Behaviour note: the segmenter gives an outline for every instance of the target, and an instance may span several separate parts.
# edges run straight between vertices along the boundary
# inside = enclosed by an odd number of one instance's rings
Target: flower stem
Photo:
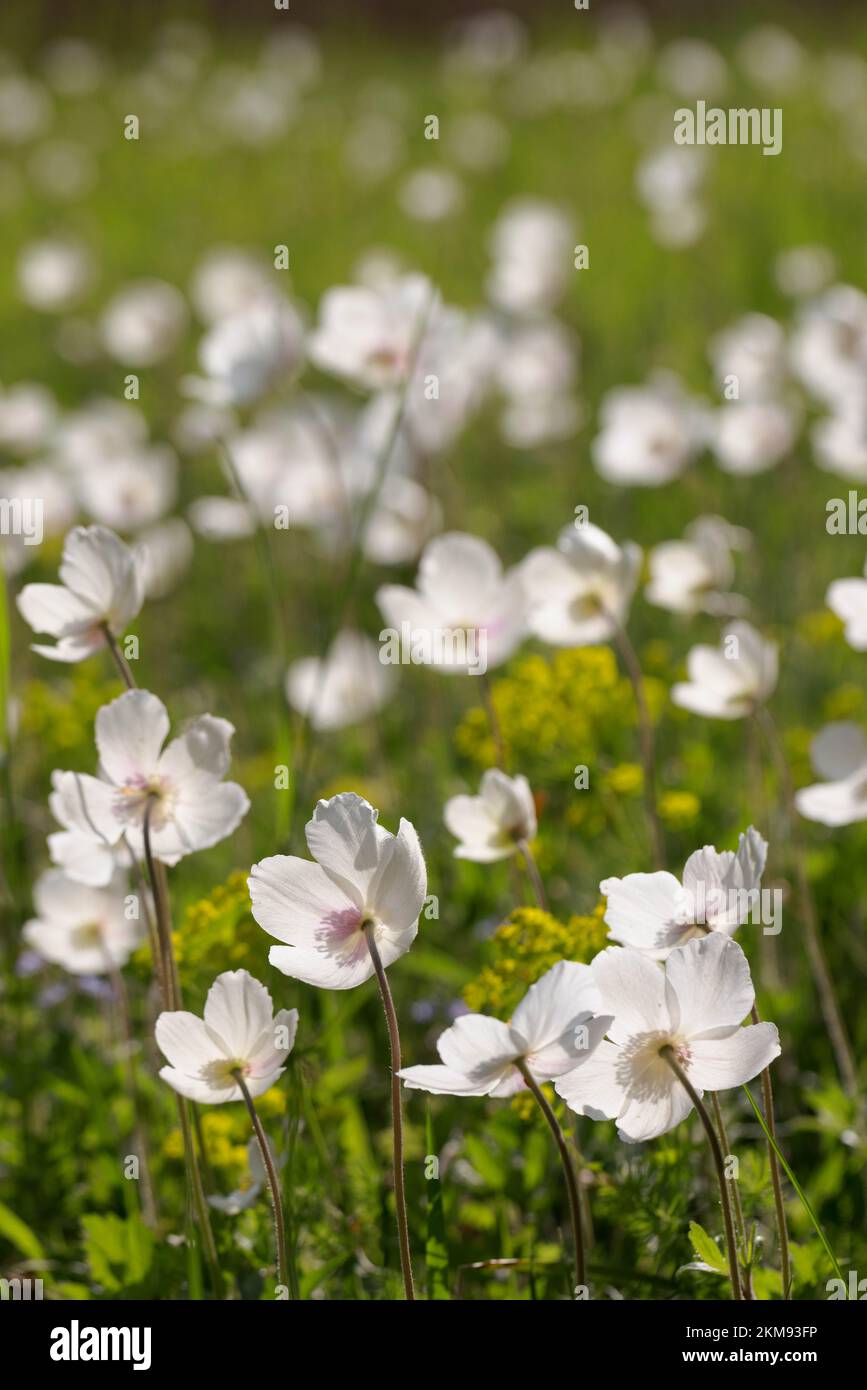
[[[137,683],[127,660],[121,651],[116,639],[106,621],[101,626],[109,650],[119,674],[127,689],[131,690],[136,688]]]
[[[742,1204],[737,1179],[727,1178],[729,1195],[732,1202],[733,1217],[737,1243],[745,1261],[747,1256],[747,1236]],[[731,1157],[731,1151],[721,1107],[717,1093],[711,1091],[710,1096],[715,1121],[724,1158]],[[745,1269],[743,1279],[745,1297],[750,1298],[750,1273]]]
[[[150,1170],[149,1154],[145,1130],[141,1123],[139,1089],[135,1061],[135,1043],[128,995],[121,971],[106,948],[104,952],[120,1024],[119,1050],[121,1054],[133,1115],[132,1135],[141,1163],[141,1178],[142,1210],[145,1224],[154,1229],[158,1223],[158,1214]]]
[[[285,1231],[280,1183],[272,1152],[258,1114],[242,1073],[240,1069],[235,1069],[232,1073],[235,1077],[244,1099],[268,1179],[274,1214],[277,1278],[279,1284],[284,1284],[287,1267]]]
[[[548,911],[547,900],[543,882],[535,859],[528,843],[522,840],[519,844],[519,851],[521,855],[539,907],[544,911]]]
[[[650,834],[651,850],[654,868],[658,870],[664,868],[665,858],[664,838],[656,798],[656,779],[654,733],[647,703],[641,666],[633,645],[624,627],[612,618],[615,640],[633,689],[638,717],[640,751],[643,770],[643,793]]]
[[[390,1048],[392,1124],[393,1132],[393,1163],[394,1187],[401,1266],[405,1295],[408,1301],[415,1300],[404,1181],[402,1117],[400,1084],[401,1052],[397,1017],[389,985],[372,929],[369,924],[364,927],[365,936],[378,983],[388,1028]]]
[[[770,1138],[767,1144],[775,1207],[780,1253],[783,1300],[789,1299],[791,1287],[791,1272],[786,1218],[779,1161],[775,1150],[776,1134],[774,1104],[770,1068],[765,1068],[761,1075],[763,1103],[766,1124]],[[752,1023],[757,1024],[761,1022],[758,1008],[754,1005],[751,1012]]]
[[[724,1223],[733,1301],[743,1301],[738,1264],[733,1221],[727,1186],[723,1156],[719,1141],[709,1114],[700,1097],[677,1060],[671,1047],[665,1045],[659,1052],[688,1094],[702,1122],[711,1150],[718,1180]]]
[[[819,996],[820,1004],[843,1086],[849,1096],[856,1096],[858,1092],[857,1072],[851,1046],[819,934],[816,907],[806,868],[806,856],[790,768],[775,722],[767,710],[761,708],[755,716],[780,773],[789,818],[795,870],[808,955]]]
[[[578,1184],[566,1141],[553,1109],[523,1060],[519,1060],[516,1064],[521,1073],[528,1088],[536,1100],[551,1131],[562,1162],[569,1203],[575,1256],[576,1286],[584,1286],[586,1282],[585,1259]]]
[[[494,705],[492,684],[486,671],[480,678],[480,685],[487,718],[496,754],[497,765],[501,771],[506,771],[505,749],[501,725]]]

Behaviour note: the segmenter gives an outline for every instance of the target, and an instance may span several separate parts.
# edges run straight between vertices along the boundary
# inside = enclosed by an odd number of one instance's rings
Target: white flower
[[[274,297],[271,274],[263,263],[240,248],[229,246],[214,248],[208,251],[196,267],[190,287],[190,297],[199,315],[208,325],[248,310],[253,303]]]
[[[380,493],[376,506],[368,518],[362,542],[364,555],[373,562],[382,565],[399,565],[417,558],[424,545],[440,527],[442,516],[440,503],[419,484],[408,478],[392,477]]]
[[[732,935],[756,910],[768,844],[752,826],[739,836],[737,852],[718,851],[711,845],[693,853],[684,866],[682,884],[671,872],[635,873],[622,878],[609,878],[600,883],[600,891],[607,899],[605,918],[611,939],[660,960],[665,959],[675,947],[714,931]]]
[[[177,458],[168,446],[154,446],[135,450],[107,461],[93,460],[89,465],[78,470],[77,487],[82,507],[99,522],[114,529],[128,531],[151,525],[164,516],[174,504],[177,492]]]
[[[18,290],[24,302],[38,311],[51,313],[60,312],[70,307],[85,291],[92,276],[91,258],[85,248],[78,243],[62,240],[48,239],[30,243],[25,246],[18,259],[17,274]]]
[[[530,987],[508,1024],[489,1016],[466,1013],[441,1035],[436,1044],[443,1065],[412,1066],[399,1072],[407,1087],[437,1094],[505,1097],[513,1095],[526,1086],[516,1062],[522,1062],[536,1082],[544,1082],[580,1070],[599,1045],[612,1020],[599,1014],[599,995],[590,967],[572,961],[560,961]]]
[[[220,319],[203,338],[199,350],[199,359],[207,380],[199,385],[189,382],[190,388],[212,403],[246,405],[258,399],[277,383],[289,380],[297,371],[303,358],[304,336],[300,318],[290,303],[272,298]]]
[[[845,639],[854,650],[859,651],[867,650],[867,579],[857,578],[834,580],[827,590],[826,601],[829,607],[845,625]],[[865,563],[865,574],[867,574],[867,563]]]
[[[810,432],[810,436],[815,455],[815,461],[820,468],[844,478],[859,482],[867,481],[867,414],[864,397],[855,397],[842,403],[835,412],[815,422]]]
[[[509,203],[495,223],[490,241],[494,265],[487,282],[487,291],[494,305],[515,313],[535,313],[553,308],[562,296],[573,270],[573,230],[569,217],[555,205],[538,199],[522,198]]]
[[[778,650],[775,644],[765,640],[749,623],[739,621],[732,624],[722,638],[719,650],[703,644],[692,647],[687,658],[688,681],[676,683],[670,691],[674,703],[695,713],[713,718],[736,719],[751,714],[756,707],[766,701],[775,687],[778,673]]]
[[[269,962],[285,974],[325,988],[346,989],[363,983],[375,973],[366,933],[371,930],[384,968],[408,951],[416,935],[418,919],[425,900],[427,881],[423,856],[414,827],[403,818],[396,836],[377,824],[378,812],[355,793],[343,793],[319,803],[306,829],[307,844],[316,863],[293,856],[272,856],[253,866],[248,883],[255,919],[264,930],[285,944],[270,948]]]
[[[743,543],[737,538],[737,528],[729,528],[717,518],[699,518],[688,527],[684,539],[660,544],[651,550],[648,557],[650,577],[645,593],[648,602],[673,612],[692,615],[700,611],[722,614],[742,611],[746,601],[728,590],[734,575],[732,547]]]
[[[542,640],[560,646],[582,646],[608,641],[625,619],[637,584],[642,554],[640,547],[631,542],[619,545],[596,525],[588,523],[564,527],[558,539],[557,548],[544,547],[532,551],[521,565],[521,572],[528,600],[530,630]]]
[[[780,403],[750,400],[729,402],[717,411],[710,422],[710,444],[723,471],[739,476],[745,476],[767,471],[792,452],[797,436],[798,416],[791,407]]]
[[[228,721],[205,714],[190,723],[184,733],[163,747],[169,731],[169,717],[161,700],[146,690],[129,690],[97,712],[95,730],[100,762],[100,778],[73,773],[74,783],[63,784],[65,825],[104,844],[115,845],[124,834],[140,857],[146,813],[153,855],[171,866],[190,853],[213,846],[234,831],[249,808],[249,801],[240,785],[223,781],[230,762],[229,743],[234,730]]]
[[[193,557],[194,543],[190,529],[180,517],[172,517],[138,534],[133,549],[140,565],[145,594],[148,599],[161,599],[170,594],[176,587],[188,569]]]
[[[621,387],[606,393],[600,408],[601,431],[592,442],[591,451],[597,472],[610,483],[646,486],[661,486],[679,476],[691,461],[698,447],[699,437],[697,412],[675,382],[666,379],[639,387]]]
[[[123,364],[132,367],[146,367],[161,361],[175,349],[186,327],[187,309],[183,296],[174,286],[159,280],[143,280],[128,285],[116,294],[104,312],[101,324],[103,342],[110,355]]]
[[[739,1027],[755,1001],[747,960],[738,944],[718,931],[672,950],[664,969],[638,952],[613,946],[596,957],[591,966],[599,991],[601,1010],[615,1017],[607,1037],[587,1062],[555,1083],[557,1092],[576,1113],[616,1119],[619,1136],[628,1143],[653,1139],[678,1125],[693,1109],[689,1095],[660,1052],[668,1046],[699,1095],[739,1086],[751,1080],[781,1053],[777,1030],[771,1022]]]
[[[37,916],[24,925],[23,939],[46,960],[76,974],[106,974],[114,967],[121,968],[139,944],[143,934],[140,921],[126,916],[123,880],[119,878],[102,887],[89,886],[75,881],[58,869],[52,869],[41,875],[34,887],[34,904]]]
[[[750,312],[711,339],[709,351],[717,384],[722,391],[726,388],[730,377],[737,378],[738,400],[742,402],[767,399],[775,394],[784,381],[786,362],[786,343],[784,331],[778,322],[769,316]]]
[[[36,383],[18,382],[6,389],[0,388],[0,450],[19,456],[34,452],[47,444],[56,422],[58,410],[54,397],[48,389]]]
[[[106,627],[113,637],[120,636],[142,607],[143,585],[140,565],[133,553],[112,531],[100,526],[74,528],[66,537],[59,573],[61,585],[28,584],[18,596],[17,605],[22,616],[35,632],[44,632],[57,639],[57,646],[34,646],[34,651],[53,660],[71,662],[81,661],[106,645]]]
[[[460,842],[454,852],[456,857],[481,862],[492,862],[506,858],[518,852],[521,846],[534,839],[537,829],[536,812],[532,792],[526,777],[520,775],[512,777],[498,769],[488,769],[482,776],[479,796],[458,795],[449,799],[444,808],[444,820],[447,828]]]
[[[395,672],[380,662],[377,645],[365,635],[349,630],[343,630],[337,634],[325,658],[305,657],[293,663],[286,674],[286,690],[289,703],[317,730],[337,729],[360,722],[374,714],[387,702],[394,690]]]
[[[833,407],[845,406],[846,402],[863,395],[867,366],[867,295],[849,285],[835,285],[807,305],[802,313],[792,340],[791,351],[794,370],[810,392]]]
[[[405,623],[421,644],[423,659],[447,672],[464,672],[473,666],[476,648],[489,669],[507,660],[526,632],[523,584],[517,568],[504,572],[495,551],[484,541],[466,533],[448,532],[428,542],[420,560],[415,589],[390,584],[379,588],[375,598],[387,624],[399,631]],[[451,644],[444,639],[449,635],[467,640]]]
[[[460,179],[448,168],[423,167],[411,172],[404,180],[399,191],[399,203],[406,214],[420,222],[437,222],[454,214],[462,206],[464,199],[464,190]]]
[[[432,299],[431,283],[422,275],[412,274],[378,287],[336,287],[327,291],[320,304],[318,325],[309,342],[309,354],[312,362],[321,369],[365,388],[375,390],[397,385],[404,380],[410,369],[413,349]]]
[[[156,1042],[171,1065],[161,1068],[159,1076],[181,1095],[198,1102],[216,1104],[244,1099],[235,1072],[239,1070],[252,1099],[265,1093],[283,1074],[287,1057],[294,1044],[298,1022],[298,1010],[280,1010],[275,1016],[271,997],[267,988],[244,969],[220,974],[209,989],[202,1019],[187,1011],[162,1012],[157,1019],[155,1030]]]
[[[148,431],[147,422],[140,409],[130,401],[98,397],[64,417],[56,431],[55,445],[60,463],[75,473],[87,471],[100,465],[107,469],[119,458],[138,453],[147,440]]]
[[[79,785],[79,773],[55,770],[51,775],[52,792],[49,798],[49,806],[52,814],[62,829],[49,835],[47,841],[51,862],[61,868],[70,879],[92,886],[106,886],[114,876],[118,863],[116,847],[93,826],[88,825],[86,807]]]
[[[812,741],[810,750],[813,767],[823,781],[796,791],[795,804],[800,814],[809,820],[833,827],[843,826],[867,819],[867,741],[861,728],[854,723],[845,721],[826,725]]]

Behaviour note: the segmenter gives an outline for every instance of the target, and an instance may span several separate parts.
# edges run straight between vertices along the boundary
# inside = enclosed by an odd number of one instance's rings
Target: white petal
[[[21,615],[34,632],[47,634],[57,637],[76,631],[92,628],[98,617],[90,606],[61,585],[39,583],[26,585],[17,598],[17,606]],[[105,643],[105,636],[99,635],[93,639],[101,645]]]
[[[689,942],[673,951],[666,964],[666,981],[672,1001],[673,1022],[680,1033],[687,1038],[706,1034],[716,1029],[737,1026],[751,1010],[755,997],[747,960],[741,948],[735,941],[719,932],[713,932],[707,936]]]
[[[204,1011],[204,1022],[209,1032],[219,1039],[228,1055],[247,1061],[255,1044],[265,1030],[273,1030],[273,1004],[268,989],[245,970],[221,973],[210,987]]]
[[[375,972],[368,951],[343,957],[304,948],[289,946],[273,946],[269,952],[269,962],[283,974],[321,988],[338,989],[348,989],[364,983]]]
[[[777,1027],[769,1022],[734,1029],[727,1036],[692,1040],[690,1044],[691,1059],[688,1068],[689,1079],[697,1086],[708,1091],[717,1091],[743,1085],[767,1067],[781,1052]]]
[[[461,1017],[438,1038],[437,1050],[444,1064],[449,1068],[467,1077],[473,1084],[483,1085],[501,1075],[506,1066],[525,1051],[525,1041],[506,1024],[499,1020],[482,1015],[468,1014]]]
[[[96,742],[102,767],[110,780],[120,787],[138,778],[151,778],[157,766],[161,749],[169,730],[168,714],[161,700],[147,690],[130,690],[100,709],[96,717]]]
[[[825,725],[812,740],[810,748],[811,761],[816,772],[822,779],[833,782],[845,780],[861,767],[867,772],[867,741],[860,725],[850,721],[841,721]]]
[[[604,880],[600,885],[600,891],[607,899],[605,918],[611,938],[633,948],[650,951],[659,959],[677,943],[687,924],[687,900],[683,888],[673,874],[661,871],[653,873],[638,873]]]
[[[346,792],[319,802],[306,828],[307,843],[312,855],[326,872],[360,908],[366,908],[371,887],[394,849],[394,837],[377,824],[377,813],[369,803],[355,793]]]
[[[514,1011],[512,1025],[526,1041],[531,1053],[559,1039],[580,1016],[600,1011],[599,993],[591,966],[565,960],[557,963],[532,985]]]
[[[472,1081],[463,1074],[443,1065],[420,1065],[401,1070],[398,1074],[409,1089],[419,1089],[434,1094],[445,1094],[471,1096],[483,1096],[488,1095],[493,1084],[490,1080],[481,1083]]]
[[[392,851],[372,889],[372,898],[368,904],[389,934],[400,935],[416,925],[425,901],[427,886],[426,866],[416,831],[410,822],[401,819],[398,834],[394,839]]]
[[[215,1060],[221,1060],[229,1054],[217,1044],[201,1018],[187,1011],[162,1012],[156,1019],[155,1033],[157,1044],[173,1067],[197,1076],[202,1067]]]
[[[610,1042],[603,1041],[584,1063],[556,1079],[554,1083],[557,1092],[572,1110],[595,1119],[616,1118],[625,1102],[626,1093],[619,1065],[621,1049]]]
[[[331,939],[337,944],[350,921],[360,928],[359,910],[352,901],[317,864],[292,856],[271,856],[252,866],[248,884],[254,917],[260,926],[278,940],[294,947],[326,950]]]
[[[627,1142],[643,1142],[654,1138],[676,1127],[692,1110],[692,1102],[687,1092],[663,1060],[653,1065],[651,1079],[645,1075],[629,1089],[625,1104],[618,1117],[618,1135]]]
[[[660,967],[639,952],[620,947],[611,947],[597,955],[591,965],[599,990],[602,1012],[615,1016],[608,1035],[616,1042],[624,1042],[637,1034],[670,1030],[671,1022],[667,1000],[665,975]]]

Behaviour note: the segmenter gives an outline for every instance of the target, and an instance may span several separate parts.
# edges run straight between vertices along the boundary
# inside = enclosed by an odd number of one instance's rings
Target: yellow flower
[[[566,924],[539,908],[521,908],[514,910],[489,941],[491,960],[464,990],[464,999],[471,1010],[508,1019],[530,986],[562,958],[588,963],[607,943],[607,931],[603,920],[604,904],[600,903],[590,916],[572,916]]]
[[[640,794],[643,786],[643,773],[640,765],[632,763],[615,765],[604,777],[604,784],[607,789],[619,795],[630,796],[636,796]]]
[[[701,811],[700,799],[693,792],[682,790],[671,790],[662,793],[658,800],[658,807],[660,818],[665,824],[673,829],[685,829],[695,823]]]

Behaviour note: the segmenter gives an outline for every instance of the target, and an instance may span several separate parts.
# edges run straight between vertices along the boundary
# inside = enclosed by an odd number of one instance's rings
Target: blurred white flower
[[[380,662],[377,645],[365,635],[349,630],[343,630],[337,634],[324,659],[306,657],[291,663],[286,678],[287,699],[294,709],[307,718],[314,730],[331,730],[361,722],[378,712],[393,694],[395,686],[395,671]]]
[[[411,949],[427,888],[426,868],[414,826],[402,818],[397,836],[377,824],[378,812],[355,793],[344,793],[319,802],[306,828],[307,847],[316,862],[283,855],[266,858],[252,867],[248,883],[255,919],[264,930],[286,944],[270,948],[269,962],[284,974],[324,988],[347,989],[363,983],[375,973],[366,933],[371,931],[384,968]]]
[[[748,30],[738,44],[736,54],[738,62],[753,84],[772,93],[789,93],[803,78],[806,66],[806,54],[800,42],[788,31],[774,24],[762,24]]]
[[[692,648],[687,657],[688,681],[676,683],[670,691],[673,702],[683,708],[704,716],[729,720],[745,717],[766,701],[775,688],[778,674],[778,650],[775,644],[765,640],[749,623],[739,621],[731,624],[723,635],[719,649],[700,644]]]
[[[172,517],[139,533],[132,547],[139,564],[146,599],[162,599],[174,591],[188,570],[194,554],[194,541],[189,527],[180,517]]]
[[[812,741],[810,751],[814,771],[824,780],[796,791],[795,802],[798,812],[807,819],[831,827],[840,827],[867,819],[867,740],[862,729],[852,722],[837,722],[825,726]]]
[[[376,390],[400,384],[406,378],[411,366],[412,354],[432,302],[433,291],[430,283],[424,275],[412,274],[376,289],[361,286],[332,288],[325,293],[319,305],[319,322],[309,341],[309,358],[320,369],[367,389]]]
[[[5,389],[0,385],[0,450],[19,456],[36,452],[48,443],[57,418],[58,411],[54,397],[46,387],[35,383],[19,382]]]
[[[256,528],[256,517],[250,506],[242,499],[225,496],[203,496],[193,500],[189,505],[187,513],[191,524],[196,534],[211,542],[233,541],[254,535]]]
[[[13,509],[17,501],[22,508],[22,516],[26,515],[26,509],[40,503],[40,528],[43,540],[64,534],[72,524],[77,514],[77,502],[70,484],[54,466],[46,463],[22,465],[8,470],[0,470],[0,495]],[[40,546],[28,540],[28,533],[23,530],[19,533],[4,534],[0,564],[7,574],[17,574],[39,554]]]
[[[710,442],[720,467],[728,473],[743,476],[767,471],[791,453],[796,442],[800,418],[794,407],[778,402],[748,400],[728,402],[715,412],[710,423]]]
[[[578,430],[583,418],[582,408],[574,393],[578,367],[578,343],[563,326],[552,320],[541,320],[522,326],[505,337],[499,352],[497,382],[508,400],[502,419],[503,438],[513,447],[534,448],[553,440],[570,437]]]
[[[362,542],[364,555],[374,563],[385,565],[403,564],[416,559],[424,546],[439,529],[442,518],[442,510],[438,501],[412,479],[399,477],[390,478],[381,491],[375,507],[368,519]]]
[[[451,170],[441,167],[424,167],[414,171],[405,178],[399,189],[399,203],[404,212],[417,221],[430,223],[442,221],[459,210],[464,200],[464,192],[462,182]]]
[[[17,268],[17,286],[22,300],[32,308],[43,312],[56,313],[67,309],[76,303],[88,288],[93,277],[93,262],[84,245],[54,238],[28,243],[19,254]]]
[[[58,461],[63,467],[76,471],[86,471],[98,465],[110,466],[117,456],[135,453],[147,440],[147,422],[140,408],[131,402],[98,396],[62,418],[55,433],[54,448]]]
[[[620,387],[605,393],[600,408],[601,431],[592,442],[591,451],[597,472],[609,482],[645,486],[658,486],[670,482],[682,473],[696,453],[700,438],[698,413],[692,402],[684,395],[676,381],[666,378],[638,387]]]
[[[169,732],[169,717],[161,700],[146,690],[130,689],[97,712],[95,730],[101,777],[79,774],[63,805],[74,830],[105,844],[114,845],[125,835],[138,857],[142,857],[146,824],[154,857],[171,866],[190,853],[213,846],[233,832],[249,808],[249,801],[240,785],[223,781],[230,762],[229,744],[234,730],[229,722],[206,714],[197,718],[181,734],[163,747]]]
[[[16,145],[25,144],[44,133],[50,124],[52,116],[52,105],[50,97],[44,86],[34,79],[10,69],[0,74],[0,142]]]
[[[642,554],[640,547],[631,542],[620,545],[593,523],[566,526],[561,532],[555,549],[546,546],[532,551],[522,563],[521,572],[527,596],[529,626],[534,635],[556,646],[579,646],[607,642],[625,621],[638,580]]]
[[[125,964],[142,939],[142,923],[126,915],[125,887],[121,878],[104,887],[93,887],[75,881],[56,868],[42,873],[34,885],[33,895],[36,917],[26,923],[22,931],[24,941],[47,961],[75,974],[107,974]]]
[[[608,1016],[599,1017],[599,996],[590,967],[573,961],[560,961],[534,983],[519,1003],[509,1023],[485,1015],[464,1014],[439,1037],[436,1046],[443,1065],[411,1066],[398,1072],[408,1088],[449,1095],[509,1097],[523,1090],[526,1084],[517,1064],[522,1063],[536,1082],[546,1082],[581,1068],[599,1044],[612,1021]]]
[[[186,378],[188,391],[213,404],[249,405],[279,383],[288,384],[304,360],[304,329],[297,313],[289,302],[272,297],[218,320],[200,342],[199,359],[206,380]]]
[[[150,446],[115,457],[111,461],[94,459],[91,465],[81,468],[77,473],[76,484],[82,508],[98,522],[121,531],[131,531],[155,523],[171,509],[177,497],[177,460],[172,450],[165,446]]]
[[[739,394],[734,399],[741,401],[766,399],[775,395],[784,382],[787,363],[787,347],[784,331],[775,319],[761,313],[748,313],[712,338],[709,345],[709,353],[718,387],[722,390],[727,386],[727,378],[735,377]]]
[[[51,775],[52,789],[49,799],[49,807],[54,818],[62,829],[47,836],[47,845],[52,862],[72,880],[92,886],[106,886],[121,867],[118,845],[109,843],[94,827],[86,826],[85,806],[78,786],[79,776],[76,772],[55,770]]]
[[[134,368],[150,366],[163,360],[175,350],[185,330],[188,316],[186,303],[181,293],[173,285],[155,279],[129,283],[114,296],[104,311],[101,321],[102,340],[108,353],[121,364]]]
[[[664,960],[676,946],[715,931],[731,936],[756,913],[768,846],[763,837],[751,826],[739,836],[737,852],[718,851],[711,845],[694,852],[685,863],[681,882],[670,872],[634,873],[621,878],[612,877],[600,883],[600,891],[607,899],[605,918],[611,940],[658,960]]]
[[[755,996],[747,960],[738,944],[718,931],[700,940],[694,940],[672,951],[663,969],[639,952],[611,946],[594,959],[591,968],[600,994],[600,1009],[615,1017],[607,1036],[587,1063],[557,1080],[555,1090],[576,1113],[616,1120],[619,1137],[629,1143],[650,1140],[676,1127],[693,1109],[688,1093],[660,1053],[667,1046],[699,1095],[705,1090],[716,1092],[746,1084],[780,1055],[778,1032],[772,1023],[739,1026],[753,1006]]]
[[[526,634],[524,586],[518,568],[504,572],[498,556],[484,540],[464,533],[450,531],[431,540],[421,555],[415,589],[397,585],[384,585],[377,591],[376,600],[385,621],[396,632],[407,626],[413,641],[422,643],[424,662],[448,673],[466,672],[483,657],[486,669],[502,664],[511,654]],[[423,642],[424,637],[434,638],[438,634],[465,634],[466,642],[449,651],[446,643]],[[468,657],[470,648],[479,650]]]
[[[773,264],[774,281],[781,292],[794,298],[816,295],[830,284],[836,273],[836,263],[832,252],[827,246],[809,244],[790,248],[779,253]]]
[[[702,98],[709,99],[717,96],[724,91],[728,83],[728,71],[726,61],[720,52],[705,40],[690,37],[676,39],[666,44],[659,54],[657,68],[660,81],[674,93],[688,99]]]
[[[18,596],[17,605],[22,617],[36,633],[44,632],[57,639],[56,647],[34,645],[34,651],[53,660],[72,663],[83,660],[107,644],[106,628],[113,637],[119,637],[141,608],[144,596],[141,571],[136,557],[114,533],[102,526],[76,527],[66,536],[59,572],[61,583],[57,585],[43,583],[26,585]]]
[[[730,615],[743,610],[746,605],[744,599],[728,590],[735,574],[732,553],[734,544],[716,518],[697,518],[687,529],[684,539],[659,544],[650,551],[648,559],[650,577],[645,592],[647,601],[669,611],[692,615],[701,612]]]
[[[462,794],[449,798],[444,809],[444,819],[447,829],[460,841],[454,851],[455,857],[481,862],[494,862],[514,855],[536,835],[537,823],[535,805],[531,789],[526,777],[520,775],[512,777],[498,769],[488,769],[482,776],[479,794],[475,796]]]
[[[490,240],[493,267],[487,280],[487,291],[492,302],[502,309],[515,313],[532,313],[553,308],[558,303],[574,270],[573,263],[574,230],[567,214],[554,204],[536,199],[518,199],[508,204],[494,225]]]
[[[815,422],[811,430],[810,435],[817,465],[826,471],[856,482],[867,481],[867,393],[863,399],[854,398],[842,403],[834,413]]]
[[[852,399],[863,400],[867,379],[867,296],[853,286],[836,284],[803,308],[792,339],[791,350],[793,369],[810,393],[832,406],[844,406]]]
[[[826,599],[828,606],[845,625],[845,638],[849,645],[857,651],[867,651],[867,578],[847,578],[833,581],[827,590]],[[864,574],[867,575],[867,564],[865,564]]]
[[[238,247],[220,246],[208,250],[195,268],[190,287],[190,297],[197,313],[204,322],[211,325],[222,319],[246,312],[257,302],[271,300],[274,296],[273,276],[260,259]]]
[[[202,1019],[187,1011],[162,1012],[156,1020],[155,1035],[157,1044],[171,1065],[160,1068],[159,1076],[181,1095],[201,1103],[223,1103],[244,1099],[235,1072],[240,1072],[251,1099],[262,1095],[279,1080],[295,1040],[299,1016],[297,1009],[274,1011],[271,996],[266,987],[243,969],[220,974],[209,989]]]

